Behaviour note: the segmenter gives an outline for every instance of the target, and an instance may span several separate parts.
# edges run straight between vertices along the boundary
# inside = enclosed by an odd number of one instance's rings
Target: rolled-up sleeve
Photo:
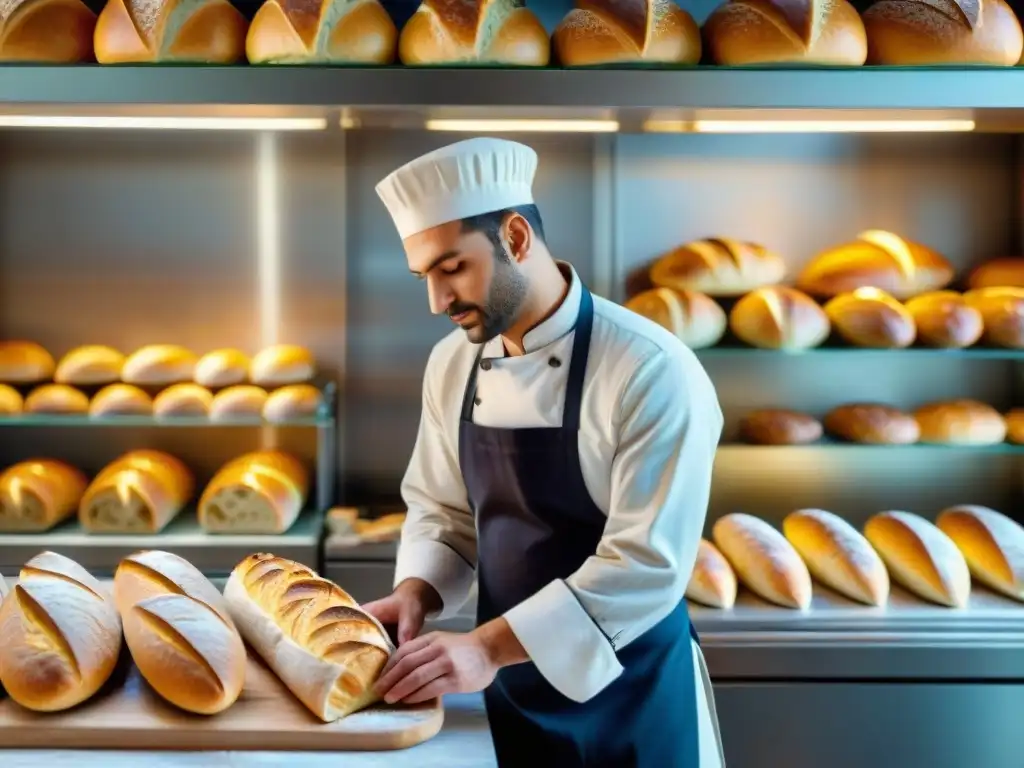
[[[396,561],[395,586],[409,578],[421,578],[436,589],[444,606],[437,617],[448,617],[454,614],[466,600],[474,579],[477,554],[476,531],[458,461],[456,436],[447,432],[438,395],[437,379],[443,372],[436,347],[430,356],[424,378],[422,412],[413,453],[401,486],[401,492],[407,511]]]
[[[682,598],[695,559],[708,508],[714,458],[723,427],[722,413],[711,381],[690,351],[657,351],[638,367],[624,388],[617,413],[619,443],[612,465],[608,521],[595,554],[567,579],[554,581],[504,614],[514,633],[545,678],[568,698],[582,703],[597,695],[623,672],[615,653],[666,617]]]

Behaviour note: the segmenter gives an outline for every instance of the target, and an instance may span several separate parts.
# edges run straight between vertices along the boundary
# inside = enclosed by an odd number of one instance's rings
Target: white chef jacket
[[[695,559],[707,512],[714,456],[724,422],[714,386],[692,351],[660,325],[595,295],[592,337],[583,391],[579,453],[584,481],[594,502],[609,518],[595,554],[566,580],[555,580],[505,614],[509,625],[542,675],[569,699],[586,702],[623,672],[614,650],[625,646],[666,617],[683,596]],[[476,529],[459,464],[458,442],[463,394],[478,348],[458,328],[434,346],[426,366],[421,419],[415,446],[401,489],[408,510],[397,558],[395,584],[414,576],[436,588],[444,605],[440,616],[451,616],[465,601],[475,576]],[[569,264],[558,263],[571,284],[565,300],[550,317],[524,335],[524,355],[506,357],[500,336],[484,344],[483,357],[492,361],[489,369],[478,368],[478,401],[473,410],[473,422],[494,428],[560,427],[582,283]],[[699,648],[693,646],[703,732],[707,724],[710,687]]]

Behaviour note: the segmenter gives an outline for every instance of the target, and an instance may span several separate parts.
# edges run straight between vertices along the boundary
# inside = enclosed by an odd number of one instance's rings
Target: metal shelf
[[[852,443],[824,440],[813,443],[789,445],[769,445],[734,442],[727,442],[720,444],[718,451],[748,449],[757,451],[772,450],[788,450],[811,451],[817,450],[840,451],[856,451],[860,452],[873,451],[883,452],[888,451],[931,451],[944,453],[1000,454],[1005,455],[1024,454],[1024,445],[1005,443],[989,445],[966,445],[919,443],[907,444],[882,444]]]
[[[267,421],[257,418],[241,418],[213,421],[204,417],[170,417],[162,418],[150,416],[115,416],[93,417],[86,415],[27,414],[0,417],[0,428],[7,427],[176,427],[198,428],[249,427],[309,428],[325,428],[334,425],[334,419],[331,415],[290,419],[286,421],[276,422]]]
[[[808,357],[817,358],[836,355],[841,356],[865,357],[873,355],[880,355],[921,359],[991,360],[1024,361],[1024,350],[1003,348],[979,347],[956,349],[917,347],[898,349],[887,349],[831,346],[825,346],[804,350],[786,351],[746,347],[738,346],[719,346],[693,350],[697,356],[703,358],[726,358],[731,357],[787,360],[796,357]]]

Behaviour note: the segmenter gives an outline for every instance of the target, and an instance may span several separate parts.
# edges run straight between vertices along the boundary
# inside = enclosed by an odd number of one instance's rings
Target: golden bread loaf
[[[125,358],[124,354],[114,348],[103,345],[88,345],[75,348],[66,353],[57,364],[53,379],[57,383],[79,386],[105,385],[119,381]]]
[[[998,592],[1020,601],[1024,601],[1024,527],[1008,517],[992,509],[976,505],[959,505],[942,510],[935,523],[954,543],[963,555],[974,578]]]
[[[267,391],[259,386],[244,384],[231,386],[217,392],[211,400],[209,411],[209,417],[211,421],[220,422],[241,419],[247,419],[260,418],[268,396]]]
[[[1024,288],[1004,287],[993,287],[969,291],[964,294],[964,301],[981,314],[984,326],[983,337],[984,341],[995,346],[1017,349],[1024,349]]]
[[[914,416],[920,428],[920,441],[925,443],[969,445],[989,445],[1003,442],[1006,438],[1006,422],[998,411],[987,404],[968,399],[960,399],[926,404],[915,411]]]
[[[847,597],[868,605],[881,606],[886,604],[890,588],[889,575],[881,558],[864,536],[848,522],[834,513],[818,509],[802,509],[787,515],[783,522],[784,535],[802,557],[814,579]]]
[[[48,530],[75,514],[88,483],[87,477],[78,469],[62,461],[51,459],[38,459],[16,463],[0,473],[0,532],[40,532]]]
[[[96,60],[102,64],[149,63],[186,63],[230,64],[243,61],[245,56],[245,41],[248,22],[229,0],[201,0],[190,2],[182,0],[108,0],[98,17],[94,37]]]
[[[255,554],[246,558],[233,570],[224,592],[233,620],[244,638],[297,698],[315,715],[325,722],[335,721],[378,701],[373,687],[395,648],[383,627],[341,588],[300,564],[268,554]]]
[[[379,543],[397,541],[400,537],[402,528],[407,517],[407,512],[391,512],[369,520],[357,520],[356,529],[363,543]]]
[[[750,412],[741,419],[739,425],[740,438],[744,442],[763,445],[791,445],[812,443],[818,441],[823,436],[823,427],[820,421],[812,416],[801,412],[781,409],[759,409]]]
[[[1014,66],[1020,60],[1024,42],[1021,26],[1010,5],[1002,0],[879,0],[865,10],[862,16],[868,38],[868,64],[910,66],[982,64],[992,66]]]
[[[19,391],[8,385],[4,384],[0,384],[0,417],[5,416],[14,416],[23,413],[24,407],[24,400]]]
[[[316,374],[316,361],[311,351],[299,345],[281,344],[264,348],[252,358],[249,371],[249,380],[252,384],[264,387],[271,387],[308,382]]]
[[[735,335],[744,342],[755,347],[793,351],[817,347],[827,339],[831,329],[828,317],[822,308],[812,298],[797,290],[784,286],[772,286],[757,289],[743,296],[734,306],[729,316],[729,325]]]
[[[643,62],[655,62],[667,64],[697,64],[701,57],[701,40],[699,28],[691,16],[672,0],[576,0],[575,6],[556,27],[552,39],[553,51],[558,62],[565,66],[586,66]]]
[[[1016,408],[1004,415],[1007,433],[1006,438],[1008,442],[1019,444],[1024,444],[1024,408]]]
[[[547,33],[537,17],[518,0],[424,0],[400,32],[399,41],[399,60],[406,65],[477,64],[483,63],[517,66],[546,66],[550,59],[550,41]]]
[[[999,287],[1009,287],[1024,288],[1024,257],[1005,257],[990,260],[979,265],[968,274],[967,287],[972,290],[977,289]]]
[[[134,385],[117,383],[105,386],[93,396],[89,404],[89,416],[96,417],[134,415],[151,415],[153,411],[153,401],[149,394]]]
[[[792,3],[781,0],[728,0],[713,11],[704,24],[704,43],[713,63],[730,66],[789,63],[854,66],[864,65],[867,56],[867,43],[864,26],[854,6],[845,0],[798,0]]]
[[[270,393],[265,402],[262,411],[263,419],[271,423],[282,423],[294,419],[314,417],[318,415],[324,403],[323,395],[318,388],[308,384],[295,384],[282,387]]]
[[[712,529],[713,541],[732,566],[740,581],[748,588],[764,599],[784,607],[803,609],[809,607],[812,597],[811,579],[806,565],[797,552],[782,534],[765,521],[744,513],[731,513],[717,520]]]
[[[208,416],[214,395],[205,387],[194,383],[186,382],[170,386],[159,393],[154,400],[153,410],[155,415],[160,418],[181,417],[204,417]]]
[[[156,344],[144,346],[126,357],[122,370],[121,379],[126,383],[141,385],[168,386],[175,383],[191,381],[197,359],[194,353],[182,346],[169,344]]]
[[[258,9],[251,22],[246,39],[246,55],[250,63],[275,64],[391,64],[395,59],[398,34],[396,26],[379,0],[267,0]]]
[[[855,241],[825,250],[812,258],[798,275],[796,287],[814,296],[829,297],[867,287],[879,288],[900,301],[922,293],[942,289],[951,282],[955,273],[953,267],[942,255],[923,245],[906,240],[892,233],[880,230],[869,230],[860,233]]]
[[[24,401],[24,409],[25,413],[62,415],[83,414],[88,413],[90,404],[88,396],[78,389],[62,384],[45,384],[36,387],[29,392]]]
[[[93,37],[97,15],[81,0],[9,0],[0,11],[0,62],[67,64],[87,63],[93,61]]]
[[[851,292],[840,294],[827,302],[824,309],[833,327],[844,340],[856,346],[875,348],[905,348],[913,344],[916,336],[916,327],[913,317],[902,304],[885,292],[875,288],[860,288]]]
[[[126,453],[104,467],[88,486],[79,506],[79,520],[83,528],[89,533],[158,533],[179,513],[194,493],[195,483],[192,473],[180,460],[162,451],[150,450],[134,450]]]
[[[249,357],[243,352],[237,349],[227,348],[210,351],[198,359],[193,370],[193,382],[208,388],[220,388],[244,383],[247,379],[250,362]]]
[[[865,536],[882,558],[893,580],[916,595],[932,602],[949,607],[965,607],[970,595],[970,573],[964,557],[950,538],[932,523],[917,515],[901,511],[886,511],[873,516],[867,522],[864,529]]]
[[[726,609],[732,608],[735,603],[738,587],[735,573],[723,554],[710,542],[702,538],[699,543],[696,561],[685,592],[686,598],[711,607]]]
[[[31,384],[52,379],[56,365],[53,357],[45,348],[33,342],[21,341],[0,341],[0,383],[13,384]]]
[[[225,464],[209,482],[199,500],[198,519],[204,530],[213,533],[243,533],[280,534],[288,530],[296,520],[305,502],[309,487],[308,469],[296,458],[282,451],[264,450],[245,454]]]
[[[842,440],[855,443],[901,445],[917,443],[921,436],[920,426],[913,416],[893,407],[877,403],[849,403],[835,408],[825,415],[823,422],[826,431],[831,435]]]
[[[214,714],[225,710],[236,701],[243,688],[247,659],[243,641],[231,618],[226,601],[213,584],[195,567],[175,554],[151,550],[134,553],[121,561],[114,575],[114,599],[122,619],[125,639],[136,666],[149,685],[163,698],[184,710],[199,714]]]
[[[692,349],[703,349],[714,345],[721,339],[727,328],[727,315],[720,305],[705,294],[691,290],[660,287],[641,292],[626,301],[625,307],[657,323],[668,330]]]
[[[904,306],[913,318],[917,329],[917,338],[927,346],[942,348],[962,348],[971,346],[980,339],[984,329],[984,323],[980,312],[966,302],[962,294],[952,291],[933,291],[909,299]]]
[[[777,254],[758,244],[724,238],[710,238],[687,243],[659,257],[652,266],[649,273],[650,280],[657,287],[697,291],[709,296],[724,297],[740,296],[755,289],[780,283],[785,276],[786,268],[784,260]]]
[[[14,701],[30,710],[48,712],[66,710],[91,698],[106,682],[114,670],[121,650],[122,627],[114,602],[99,582],[77,563],[59,554],[44,552],[29,560],[21,570],[19,579],[0,606],[0,682]]]

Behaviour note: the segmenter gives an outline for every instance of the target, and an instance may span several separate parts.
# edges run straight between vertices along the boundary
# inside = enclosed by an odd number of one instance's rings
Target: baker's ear
[[[517,262],[522,262],[528,257],[532,244],[532,238],[533,234],[530,226],[523,216],[514,212],[508,214],[503,222],[504,238],[508,245],[511,258]]]

